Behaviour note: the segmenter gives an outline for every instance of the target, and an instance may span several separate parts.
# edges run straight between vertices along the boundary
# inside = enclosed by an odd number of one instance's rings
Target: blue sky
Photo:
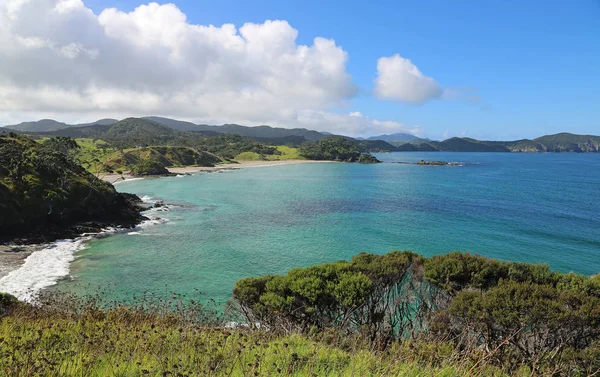
[[[187,16],[191,23],[220,25],[224,23],[233,23],[239,26],[246,22],[260,23],[268,19],[284,19],[299,31],[298,43],[309,44],[315,36],[332,38],[349,53],[348,71],[362,91],[352,102],[364,114],[423,126],[431,136],[459,135],[467,131],[468,135],[496,139],[530,137],[561,131],[600,134],[600,2],[592,0],[562,1],[442,1],[438,0],[412,1],[200,1],[179,0],[174,2]],[[380,56],[390,56],[396,53],[412,60],[423,73],[434,78],[446,88],[471,88],[481,99],[479,105],[458,100],[430,102],[419,106],[378,100],[372,96],[373,81],[376,75],[375,63]],[[86,2],[96,11],[109,7],[131,10],[139,5],[139,1],[116,1],[94,0]]]
[[[562,131],[600,135],[600,0],[557,1],[442,1],[436,0],[414,1],[331,1],[221,1],[173,0],[174,4],[186,15],[188,23],[220,26],[230,22],[239,27],[248,22],[260,24],[267,20],[286,20],[298,33],[297,44],[312,45],[315,37],[333,39],[348,55],[346,70],[358,90],[354,96],[326,110],[333,113],[359,112],[371,118],[420,126],[424,136],[435,138],[465,135],[478,138],[505,139],[529,138]],[[400,101],[378,98],[374,92],[378,58],[395,55],[411,60],[424,75],[432,78],[443,88],[459,93],[458,98],[435,98],[417,105]],[[85,5],[99,15],[105,8],[113,7],[128,13],[145,2],[137,0],[84,0]]]

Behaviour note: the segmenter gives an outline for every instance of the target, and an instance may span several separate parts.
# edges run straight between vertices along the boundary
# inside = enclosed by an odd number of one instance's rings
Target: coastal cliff
[[[69,138],[54,138],[38,143],[28,138],[12,134],[0,135],[0,243],[32,243],[47,242],[62,238],[70,238],[85,233],[98,232],[107,227],[132,227],[146,218],[140,214],[142,202],[136,195],[118,193],[113,186],[87,171],[78,162],[76,156],[77,143]]]

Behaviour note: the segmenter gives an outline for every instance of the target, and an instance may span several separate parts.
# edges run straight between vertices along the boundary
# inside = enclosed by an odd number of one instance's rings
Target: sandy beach
[[[169,172],[176,174],[187,174],[201,172],[211,172],[232,169],[239,169],[251,167],[286,165],[312,163],[317,163],[330,162],[328,161],[300,160],[280,160],[278,161],[242,161],[238,163],[221,164],[213,167],[201,167],[197,166],[177,167],[168,168]],[[113,174],[109,174],[101,175],[100,178],[111,183],[116,183],[127,180],[137,178],[125,172],[123,175]]]

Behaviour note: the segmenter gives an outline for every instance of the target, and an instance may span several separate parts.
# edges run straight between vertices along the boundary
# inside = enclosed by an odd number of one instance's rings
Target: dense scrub
[[[104,161],[103,168],[104,171],[130,170],[132,175],[165,175],[169,173],[166,167],[185,166],[213,166],[223,160],[210,153],[195,150],[189,147],[169,147],[144,147],[125,151]]]
[[[468,254],[454,253],[427,259],[410,252],[393,252],[382,256],[362,253],[351,260],[292,270],[286,275],[243,279],[235,285],[234,294],[248,323],[283,332],[319,333],[333,330],[347,336],[360,334],[384,349],[395,343],[442,342],[467,354],[482,353],[487,361],[510,372],[523,366],[540,373],[554,372],[565,375],[583,375],[600,370],[600,278],[587,278],[581,275],[552,272],[547,266],[504,262]]]
[[[250,152],[262,156],[272,156],[281,154],[276,147],[267,145],[239,135],[225,134],[227,135],[220,135],[193,141],[190,142],[195,148],[206,151],[227,159],[233,159],[240,154],[246,152]]]
[[[259,154],[254,152],[245,152],[238,154],[235,158],[236,161],[269,161],[292,160],[301,160],[306,159],[299,154],[299,148],[291,147],[283,145],[277,145],[274,154],[267,155],[263,154]]]
[[[354,140],[349,138],[338,136],[331,136],[318,141],[304,144],[300,147],[300,155],[311,160],[323,160],[347,162],[357,162],[370,163],[379,162],[376,158],[370,155],[363,156],[359,147],[359,144]]]
[[[58,237],[74,236],[84,231],[96,231],[103,227],[114,225],[133,226],[143,219],[136,204],[141,202],[137,196],[117,193],[114,187],[85,170],[77,161],[77,143],[71,138],[58,138],[48,139],[41,143],[13,134],[0,136],[0,214],[0,241],[14,240],[19,237],[25,236],[34,241],[54,240]]]

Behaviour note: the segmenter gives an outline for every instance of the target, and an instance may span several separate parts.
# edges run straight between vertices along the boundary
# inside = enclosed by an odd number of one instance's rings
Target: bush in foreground
[[[361,335],[381,349],[387,349],[396,343],[412,345],[434,342],[448,343],[464,355],[480,355],[489,363],[510,372],[526,366],[535,372],[563,375],[586,375],[600,370],[600,285],[597,278],[554,272],[544,265],[504,262],[469,254],[455,253],[428,258],[409,252],[396,251],[385,255],[359,254],[349,262],[344,261],[291,270],[287,275],[242,279],[235,285],[234,294],[248,323],[287,333],[319,333],[334,330],[345,336]]]

